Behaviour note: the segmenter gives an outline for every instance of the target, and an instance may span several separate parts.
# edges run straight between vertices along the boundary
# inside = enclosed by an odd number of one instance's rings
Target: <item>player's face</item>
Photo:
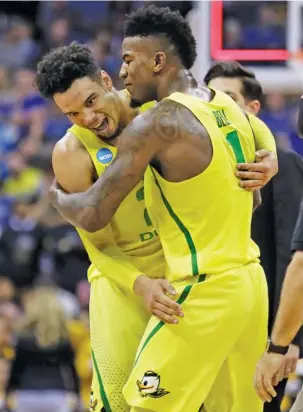
[[[124,81],[126,87],[131,96],[131,107],[137,107],[145,103],[156,99],[156,89],[157,91],[155,73],[155,53],[153,53],[152,48],[151,40],[147,38],[132,37],[124,39],[122,46],[122,51],[123,63],[120,72],[120,76]]]
[[[217,77],[217,78],[211,80],[207,85],[213,88],[224,92],[230,96],[240,107],[246,110],[246,104],[245,99],[242,93],[242,84],[240,79],[236,78],[221,77]]]
[[[103,72],[102,78],[94,80],[88,77],[81,78],[74,81],[69,89],[62,93],[56,93],[53,97],[55,102],[62,112],[67,115],[71,122],[79,126],[90,130],[102,139],[108,139],[116,135],[119,128],[120,111],[117,102],[116,94],[113,91],[111,80],[107,74]]]
[[[210,81],[207,85],[213,88],[224,92],[230,96],[240,107],[248,112],[253,114],[257,116],[260,110],[261,106],[260,101],[255,99],[253,100],[245,99],[245,98],[242,92],[242,83],[241,79],[237,78],[218,77]]]

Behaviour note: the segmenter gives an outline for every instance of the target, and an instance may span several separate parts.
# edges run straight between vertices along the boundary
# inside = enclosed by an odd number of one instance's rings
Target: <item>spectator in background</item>
[[[1,52],[0,59],[0,64],[10,69],[16,69],[31,64],[38,56],[38,47],[32,37],[32,29],[29,23],[19,17],[15,17],[10,20],[8,32],[7,30],[0,39],[0,48]]]
[[[5,162],[5,155],[16,148],[19,140],[18,128],[12,124],[11,119],[11,115],[12,109],[15,99],[15,95],[13,91],[8,69],[3,66],[0,66],[0,137],[1,135],[0,144],[0,182],[7,177],[8,173],[9,173],[8,168]],[[0,58],[1,61],[1,55]]]
[[[43,180],[43,173],[38,169],[34,167],[29,166],[27,162],[20,152],[14,152],[6,155],[5,162],[7,169],[7,174],[1,183],[2,183],[2,194],[9,196],[15,197],[19,197],[30,196],[34,193],[36,194],[38,193]]]
[[[293,111],[291,108],[287,107],[285,97],[281,93],[275,92],[271,92],[266,97],[266,107],[261,113],[261,118],[268,126],[272,131],[276,138],[278,147],[285,149],[289,149],[291,146],[289,139],[289,135],[294,132],[295,128],[293,120]]]
[[[279,16],[275,7],[275,5],[268,4],[263,4],[259,9],[259,16],[255,25],[243,28],[243,36],[244,48],[251,49],[284,49],[286,46],[286,34],[285,30],[279,20]]]
[[[37,154],[42,145],[44,132],[44,128],[47,114],[47,106],[45,101],[38,92],[34,86],[34,72],[27,69],[22,69],[17,72],[15,76],[15,88],[17,100],[13,108],[12,121],[19,129],[20,150],[24,156],[29,158]]]
[[[70,31],[70,27],[69,20],[66,18],[62,17],[53,21],[50,25],[47,38],[46,38],[44,46],[45,52],[49,50],[50,49],[69,44],[71,42]]]
[[[225,21],[224,26],[224,47],[227,49],[239,49],[243,48],[242,39],[242,28],[240,23],[237,19],[233,18],[230,18]]]
[[[0,276],[0,304],[4,302],[8,302],[13,301],[15,294],[15,289],[13,284],[7,277],[1,276]]]
[[[68,117],[63,115],[56,105],[51,101],[48,104],[47,114],[48,113],[45,125],[45,132],[44,130],[45,140],[46,144],[51,145],[50,153],[52,153],[53,147],[58,140],[65,134],[67,129],[71,127],[71,123],[68,118]]]
[[[6,389],[9,377],[10,369],[10,362],[9,360],[5,358],[0,356],[0,412],[7,410],[8,403],[9,403],[6,396]]]
[[[118,35],[111,36],[110,32],[103,30],[97,34],[94,40],[89,43],[90,48],[92,51],[94,57],[98,63],[112,78],[116,85],[122,83],[117,73],[119,73],[121,64],[121,59],[118,53],[115,54],[112,49],[114,42],[118,43],[120,48],[121,40]],[[123,82],[121,87],[124,87]]]
[[[90,399],[90,393],[93,371],[93,366],[91,356],[91,351],[89,327],[88,306],[90,285],[86,280],[82,280],[77,287],[77,295],[81,309],[81,313],[79,319],[74,319],[69,322],[69,330],[71,339],[76,355],[76,367],[80,380],[81,395],[85,406],[89,407]]]
[[[13,358],[14,354],[13,343],[13,334],[12,325],[9,321],[9,320],[5,315],[0,313],[0,357],[3,357],[9,360]]]
[[[7,227],[4,229],[0,239],[0,273],[10,279],[16,287],[27,287],[32,285],[39,271],[39,255],[41,247],[41,229],[35,220],[28,217],[36,199],[25,198],[16,202],[14,206],[14,211],[9,220]]]
[[[53,1],[40,2],[39,5],[37,20],[38,27],[39,27],[43,34],[43,38],[48,41],[49,32],[49,28],[52,23],[57,20],[62,19],[66,19],[71,22],[77,24],[76,22],[81,22],[81,16],[75,11],[71,2],[62,0],[55,0]]]
[[[0,65],[0,97],[5,99],[7,97],[5,96],[10,96],[12,95],[11,84],[10,80],[9,75],[8,69],[4,66]]]
[[[43,238],[42,253],[51,261],[52,271],[52,278],[58,286],[75,294],[78,282],[87,278],[87,269],[89,265],[89,261],[87,255],[80,238],[74,228],[59,217],[52,220],[54,221],[45,221],[43,227]],[[57,215],[56,211],[53,212]]]
[[[74,364],[74,354],[69,340],[66,321],[55,291],[50,287],[39,287],[34,290],[26,301],[24,318],[21,324],[16,345],[16,353],[8,386],[8,393],[15,392],[16,412],[72,412],[73,408],[70,401],[70,393],[74,397],[79,393],[78,384],[78,378]]]

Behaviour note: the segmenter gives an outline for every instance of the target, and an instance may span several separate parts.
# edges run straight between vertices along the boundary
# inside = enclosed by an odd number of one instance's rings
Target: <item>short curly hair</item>
[[[62,93],[69,89],[73,82],[78,79],[85,77],[89,77],[93,79],[99,79],[100,68],[94,59],[88,46],[80,44],[76,42],[72,42],[70,45],[57,48],[52,50],[44,56],[38,64],[35,82],[36,85],[42,95],[47,98],[53,97],[54,94],[58,93]]]
[[[151,6],[139,8],[129,15],[124,26],[124,36],[129,37],[142,36],[140,37],[157,36],[166,36],[174,46],[182,63],[186,69],[190,69],[193,65],[196,59],[196,41],[188,23],[181,15],[178,11],[173,11],[167,7],[158,7],[152,4]]]

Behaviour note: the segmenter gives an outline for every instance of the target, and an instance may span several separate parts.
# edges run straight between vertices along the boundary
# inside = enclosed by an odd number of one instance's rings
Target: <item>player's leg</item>
[[[151,319],[138,351],[134,368],[124,389],[124,394],[127,401],[133,408],[144,408],[158,412],[168,411],[179,412],[192,412],[197,411],[206,398],[226,358],[246,328],[254,306],[254,291],[250,276],[239,276],[236,270],[228,273],[209,276],[202,282],[185,288],[179,299],[185,315],[180,321],[178,325],[170,325],[159,322],[154,318]]]
[[[256,365],[265,350],[267,338],[268,305],[267,288],[265,277],[263,270],[260,265],[250,265],[250,277],[254,292],[255,298],[254,308],[250,315],[247,326],[225,361],[205,403],[205,407],[206,411],[226,412],[228,411],[237,412],[259,412],[263,411],[263,403],[257,396],[253,387],[253,378],[255,371]]]
[[[92,389],[93,393],[91,405],[91,410],[99,412],[102,406],[107,410],[111,410],[116,412],[128,412],[129,408],[126,403],[122,393],[122,389],[127,379],[132,368],[136,351],[149,318],[149,316],[139,304],[136,298],[127,295],[120,290],[121,289],[108,279],[103,277],[99,277],[93,281],[91,286],[90,309],[90,324],[93,368],[94,368]]]

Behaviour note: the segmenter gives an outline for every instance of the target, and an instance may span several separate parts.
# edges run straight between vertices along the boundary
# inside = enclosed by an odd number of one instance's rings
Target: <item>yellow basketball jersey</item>
[[[110,223],[111,231],[113,235],[114,241],[121,251],[129,258],[128,261],[137,268],[139,273],[144,273],[152,277],[159,277],[164,276],[165,268],[165,264],[162,247],[157,233],[154,228],[145,206],[143,181],[137,185],[121,204]],[[78,138],[89,153],[98,175],[100,176],[112,162],[116,155],[116,148],[107,144],[98,138],[90,131],[75,125],[68,130]],[[91,261],[99,261],[102,268],[102,255],[99,248],[106,243],[107,233],[106,228],[94,233],[89,233],[81,229],[77,228],[79,234],[87,251]],[[100,271],[92,264],[88,272],[88,276],[90,281],[95,277],[100,275]],[[125,264],[121,259],[121,255],[114,255],[113,258],[117,260],[120,259],[120,263]],[[115,275],[119,276],[119,272]]]
[[[189,109],[208,131],[213,147],[213,157],[210,164],[204,172],[188,180],[181,182],[168,182],[154,168],[149,167],[145,174],[145,195],[147,208],[160,237],[169,271],[167,275],[169,281],[181,280],[193,275],[219,273],[252,262],[258,262],[259,250],[251,239],[251,222],[253,207],[253,195],[239,187],[239,182],[234,173],[238,162],[254,162],[255,154],[254,136],[250,124],[245,115],[227,94],[216,91],[213,99],[209,104],[197,97],[178,93],[170,94],[169,99],[175,101]]]

